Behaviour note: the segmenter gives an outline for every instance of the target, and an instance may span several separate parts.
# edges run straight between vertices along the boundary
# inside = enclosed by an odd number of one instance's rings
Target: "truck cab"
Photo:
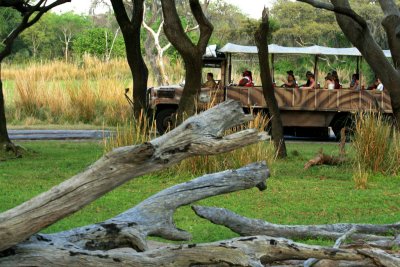
[[[170,125],[171,121],[171,116],[175,113],[178,108],[180,100],[183,90],[184,84],[177,85],[173,85],[154,87],[148,89],[148,105],[153,114],[156,121],[157,129],[159,133],[164,133]],[[227,60],[224,53],[217,52],[214,50],[216,52],[207,53],[203,57],[203,68],[212,68],[220,69],[222,79],[216,80],[217,84],[216,88],[201,88],[201,92],[198,96],[196,109],[200,111],[207,109],[213,104],[217,104],[225,100],[224,94],[226,74],[226,64]]]

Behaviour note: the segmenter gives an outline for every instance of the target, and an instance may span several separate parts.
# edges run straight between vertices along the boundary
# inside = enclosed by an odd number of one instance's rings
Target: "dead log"
[[[239,103],[234,101],[226,101],[219,105],[187,120],[170,132],[145,144],[117,148],[104,156],[92,165],[85,171],[54,187],[50,190],[12,209],[0,214],[0,252],[28,238],[33,234],[72,213],[79,210],[86,205],[120,185],[136,177],[168,167],[190,156],[222,153],[266,139],[267,135],[251,129],[232,134],[225,137],[223,136],[225,131],[239,124],[249,121],[252,117],[244,114]]]
[[[345,233],[340,237],[337,239],[333,247],[333,248],[338,249],[339,249],[343,242],[358,230],[356,226],[353,226],[350,230]],[[320,261],[319,259],[311,258],[304,262],[304,267],[311,267],[313,266]]]
[[[131,248],[115,249],[106,251],[94,250],[94,251],[71,247],[62,249],[44,241],[31,244],[27,243],[19,245],[11,256],[0,258],[0,266],[21,266],[25,265],[34,266],[135,266],[205,266],[253,266],[258,267],[272,265],[276,262],[288,260],[304,260],[310,257],[314,258],[357,263],[349,266],[356,266],[360,261],[366,266],[379,266],[373,262],[377,256],[364,255],[368,252],[351,249],[338,249],[297,243],[287,239],[264,236],[250,236],[204,244],[196,244],[174,245],[144,252],[137,252]]]
[[[119,248],[132,248],[138,251],[143,251],[148,249],[146,238],[148,236],[156,236],[171,240],[187,240],[191,239],[191,235],[186,231],[176,228],[173,217],[175,211],[178,207],[189,204],[202,199],[213,196],[246,189],[257,187],[261,190],[266,188],[266,180],[269,176],[269,171],[265,163],[255,163],[236,170],[229,170],[217,173],[205,175],[185,183],[179,184],[164,190],[150,197],[131,209],[112,218],[103,222],[92,225],[81,227],[71,230],[54,234],[38,234],[32,237],[30,243],[38,242],[43,239],[60,247],[66,248],[66,244],[88,250],[109,250]]]
[[[336,240],[354,227],[358,233],[352,235],[352,240],[372,241],[371,246],[375,243],[394,241],[400,244],[400,238],[395,239],[393,236],[384,236],[400,230],[400,222],[392,224],[377,225],[369,224],[357,224],[345,223],[318,225],[284,225],[274,224],[258,219],[252,219],[241,216],[233,212],[223,208],[196,206],[191,207],[197,215],[210,221],[215,224],[222,225],[243,236],[254,235],[264,235],[294,239],[325,238],[325,239]]]
[[[315,157],[316,158],[311,159],[304,165],[304,169],[306,170],[313,166],[318,165],[338,165],[342,164],[347,160],[343,157],[339,156],[340,157],[332,156],[328,155],[323,153],[323,149],[321,148]]]
[[[306,170],[313,166],[318,165],[338,165],[343,164],[346,160],[346,154],[345,150],[346,136],[345,134],[346,128],[342,128],[341,131],[341,139],[339,145],[339,156],[331,156],[323,153],[323,149],[321,147],[315,158],[311,159],[304,165],[304,169]]]

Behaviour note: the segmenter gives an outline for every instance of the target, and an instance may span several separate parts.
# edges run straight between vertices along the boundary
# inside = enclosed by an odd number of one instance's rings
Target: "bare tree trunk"
[[[9,146],[11,143],[11,141],[8,134],[6,121],[5,112],[5,104],[3,92],[3,85],[1,77],[1,63],[0,66],[0,150],[5,150],[6,146]]]
[[[140,33],[143,18],[144,7],[143,6],[144,0],[134,0],[131,16],[128,16],[124,4],[122,0],[111,0],[117,21],[121,29],[125,43],[128,63],[130,67],[133,79],[133,91],[134,113],[135,118],[139,118],[142,111],[146,111],[147,109],[146,97],[148,77],[148,70],[142,56],[140,41],[141,31]]]
[[[151,28],[151,24],[157,21],[158,16],[162,11],[161,6],[157,2],[153,2],[151,8],[151,16],[149,20],[150,26],[148,24],[145,19],[146,19],[146,13],[144,15],[143,23],[142,23],[148,34],[147,34],[145,50],[147,59],[150,63],[157,83],[157,85],[169,85],[169,78],[166,73],[165,68],[163,55],[165,51],[171,47],[171,43],[169,43],[163,47],[161,45],[160,40],[163,27],[164,21],[161,14],[161,22],[156,32]],[[158,54],[154,55],[154,50],[155,48]],[[144,11],[146,12],[146,5]]]
[[[2,42],[2,48],[0,51],[0,150],[6,149],[7,150],[14,150],[15,153],[18,154],[18,148],[12,144],[9,138],[6,125],[5,108],[5,104],[3,91],[3,87],[1,75],[1,64],[5,57],[11,54],[13,44],[16,38],[25,30],[36,23],[43,15],[45,13],[55,7],[64,3],[72,1],[70,0],[57,0],[47,5],[47,1],[41,0],[31,4],[25,1],[0,1],[0,7],[9,7],[13,8],[21,14],[21,21],[13,30]]]
[[[200,5],[199,0],[190,0],[190,8],[199,26],[200,32],[200,36],[197,45],[194,45],[186,34],[179,18],[174,0],[162,0],[163,14],[165,20],[164,27],[164,31],[168,39],[178,51],[184,60],[186,73],[185,78],[185,84],[177,113],[178,117],[178,122],[182,121],[183,115],[186,114],[190,116],[194,113],[195,101],[197,94],[201,88],[201,80],[202,58],[209,40],[211,36],[213,29],[212,25],[205,16]]]
[[[274,143],[276,154],[279,158],[285,158],[287,155],[283,132],[283,125],[281,117],[280,112],[275,95],[274,89],[270,72],[269,62],[268,55],[268,46],[267,37],[269,30],[268,11],[264,8],[262,17],[262,21],[258,29],[255,34],[255,40],[257,45],[260,69],[260,73],[262,84],[263,90],[263,94],[267,104],[270,113],[272,117],[272,136]]]
[[[86,170],[46,192],[12,209],[0,214],[0,252],[24,240],[45,227],[80,209],[94,200],[118,186],[136,177],[168,167],[188,157],[196,155],[206,155],[222,153],[266,139],[267,136],[252,129],[236,133],[223,137],[224,131],[234,126],[251,120],[251,116],[247,116],[242,112],[239,102],[227,101],[197,116],[191,117],[181,125],[170,132],[145,144],[119,148],[105,155]]]

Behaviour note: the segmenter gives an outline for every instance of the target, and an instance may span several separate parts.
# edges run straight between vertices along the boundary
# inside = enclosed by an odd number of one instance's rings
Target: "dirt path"
[[[11,140],[67,140],[98,139],[102,139],[103,137],[107,137],[111,135],[113,131],[101,130],[8,130]]]

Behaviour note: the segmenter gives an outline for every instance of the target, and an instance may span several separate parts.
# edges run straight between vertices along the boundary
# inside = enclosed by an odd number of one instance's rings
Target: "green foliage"
[[[112,42],[113,38],[113,34],[109,29],[103,28],[92,28],[94,29],[89,29],[79,34],[73,44],[73,50],[76,55],[81,56],[86,53],[103,58],[105,57],[111,47]],[[125,56],[125,48],[123,38],[120,36],[118,36],[114,45],[112,52],[112,56]]]
[[[355,190],[351,175],[353,168],[351,164],[339,166],[317,166],[308,170],[303,170],[304,163],[315,155],[322,144],[313,144],[287,143],[289,159],[276,161],[271,167],[271,177],[268,182],[268,189],[262,192],[252,189],[213,197],[196,203],[202,205],[224,207],[245,216],[282,224],[313,224],[347,222],[362,223],[393,223],[400,220],[400,199],[398,193],[400,182],[399,177],[387,177],[379,175],[371,175],[368,190]],[[37,152],[22,159],[0,162],[0,186],[2,190],[0,211],[5,211],[56,185],[83,170],[102,155],[102,146],[96,142],[75,142],[37,141],[23,143],[22,146]],[[45,232],[54,232],[103,221],[128,209],[161,190],[189,180],[194,176],[190,173],[176,175],[173,168],[171,172],[160,172],[138,178],[114,190],[83,209],[48,228]],[[183,207],[178,210],[175,216],[177,227],[190,231],[194,238],[192,242],[206,242],[235,237],[234,233],[221,226],[217,226],[197,217],[189,207]],[[324,144],[324,153],[337,154],[337,144]],[[313,243],[326,244],[326,240],[307,241]],[[290,153],[295,150],[299,153]]]
[[[214,26],[214,30],[210,40],[210,43],[222,46],[229,42],[245,45],[254,45],[254,33],[258,26],[258,21],[249,18],[244,14],[235,6],[223,1],[210,2],[207,12],[209,19]],[[270,20],[270,25],[271,31],[276,29],[276,20]]]
[[[11,8],[0,8],[0,41],[1,39],[0,47],[1,51],[4,47],[3,41],[21,21],[21,17],[17,11]],[[24,49],[25,46],[21,38],[17,38],[14,43],[13,47],[13,51],[16,52]]]
[[[319,45],[339,47],[342,46],[348,46],[349,42],[345,40],[344,36],[336,22],[333,12],[317,9],[307,4],[285,0],[278,0],[271,10],[271,15],[277,22],[280,28],[274,32],[273,39],[274,43],[289,46]]]

